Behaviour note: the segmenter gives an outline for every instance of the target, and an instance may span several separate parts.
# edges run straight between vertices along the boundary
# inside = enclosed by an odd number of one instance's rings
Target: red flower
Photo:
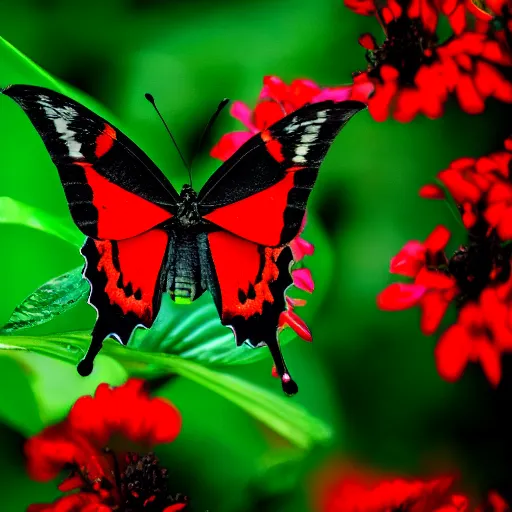
[[[452,491],[454,479],[449,477],[433,479],[428,481],[399,479],[381,480],[370,479],[359,474],[345,476],[332,487],[323,500],[322,512],[387,512],[396,511],[419,512],[465,512],[468,508],[468,501],[466,497]]]
[[[464,0],[413,0],[406,6],[405,13],[408,18],[418,18],[429,31],[433,33],[436,31],[439,15],[442,14],[447,17],[454,32],[458,34],[464,30],[466,24],[465,15],[466,8]],[[388,20],[394,16],[398,17],[402,14],[403,10],[399,1],[395,0],[384,1],[364,0],[344,0],[344,5],[359,15],[376,15]]]
[[[449,168],[440,172],[438,178],[452,195],[460,210],[463,222],[467,229],[473,228],[478,222],[495,230],[502,240],[512,240],[512,184],[510,180],[510,170],[512,155],[512,138],[505,140],[505,151],[501,151],[479,158],[461,158],[451,163]]]
[[[59,490],[68,494],[51,504],[36,504],[29,507],[28,512],[133,512],[141,510],[149,512],[175,512],[186,507],[186,500],[169,494],[166,470],[160,467],[158,460],[152,453],[142,456],[132,450],[124,449],[117,446],[149,446],[173,441],[181,429],[181,417],[172,404],[162,398],[150,398],[144,389],[142,381],[133,379],[118,388],[110,388],[105,384],[99,385],[94,396],[79,397],[64,422],[49,427],[27,441],[25,448],[28,472],[33,479],[40,481],[48,481],[59,475],[62,470],[70,470],[69,474],[59,486]]]
[[[501,357],[506,352],[512,352],[512,245],[503,243],[512,239],[512,185],[509,179],[509,169],[512,159],[512,138],[505,142],[505,150],[480,158],[462,158],[453,162],[448,169],[439,173],[438,177],[457,204],[464,224],[468,232],[468,244],[461,246],[449,259],[444,251],[450,235],[445,227],[437,227],[424,244],[416,241],[409,242],[391,261],[390,272],[414,279],[413,283],[396,283],[387,287],[377,298],[379,308],[390,311],[419,306],[422,310],[421,329],[426,334],[432,334],[438,329],[440,322],[450,303],[454,302],[458,310],[457,322],[443,333],[435,350],[438,373],[449,382],[460,378],[468,362],[479,362],[491,384],[496,385],[501,381]],[[440,198],[442,191],[436,186],[422,187],[420,194],[425,197]]]
[[[306,104],[327,100],[342,101],[348,99],[351,93],[352,86],[344,86],[333,88],[321,88],[313,82],[308,80],[295,80],[289,85],[285,84],[280,78],[273,76],[266,76],[257,104],[253,110],[242,102],[238,101],[234,102],[231,109],[231,115],[243,123],[248,130],[229,133],[223,136],[210,152],[211,156],[225,161],[248,140],[254,135]],[[305,341],[312,341],[311,333],[307,325],[294,311],[294,307],[306,305],[305,301],[287,297],[287,310],[281,314],[279,322],[279,330],[289,326]],[[295,262],[301,261],[305,257],[313,254],[314,246],[300,236],[305,226],[306,218],[304,218],[300,234],[290,244]],[[292,276],[296,287],[310,293],[314,291],[314,284],[310,271],[305,268],[292,270]],[[362,89],[369,91],[369,86],[365,85]]]
[[[456,96],[462,109],[471,114],[481,113],[485,107],[485,99],[492,97],[504,102],[512,102],[512,86],[498,68],[512,65],[512,58],[492,35],[473,32],[463,32],[465,17],[463,3],[455,1],[401,0],[388,0],[383,7],[370,11],[368,1],[356,2],[349,0],[348,6],[361,13],[373,12],[378,18],[385,32],[385,40],[380,47],[371,35],[366,34],[360,38],[360,43],[367,49],[369,65],[367,70],[354,76],[354,84],[360,87],[369,83],[374,87],[374,92],[367,100],[370,113],[378,121],[385,121],[391,114],[397,121],[408,122],[421,113],[431,118],[439,118],[443,113],[445,103],[451,94]],[[456,35],[440,45],[436,34],[437,22],[439,12],[448,13]],[[354,89],[351,99],[361,99],[359,89]]]
[[[490,491],[484,507],[472,508],[466,496],[453,490],[455,479],[451,477],[432,478],[428,480],[382,477],[366,472],[350,470],[334,470],[337,474],[332,478],[333,469],[329,468],[328,483],[324,482],[324,474],[321,483],[318,477],[317,492],[319,497],[317,511],[322,512],[452,512],[468,512],[473,509],[477,512],[504,512],[509,509],[506,502],[496,492]]]
[[[396,283],[389,286],[378,296],[377,303],[380,309],[391,311],[401,310],[418,305],[422,310],[421,328],[424,333],[428,335],[436,331],[450,303],[459,293],[456,279],[445,271],[448,261],[444,251],[450,236],[449,231],[442,226],[438,226],[427,239],[424,243],[413,241],[408,242],[402,249],[391,261],[390,272],[415,279],[413,283]]]
[[[457,323],[446,330],[441,337],[435,351],[435,356],[439,374],[448,381],[458,380],[468,362],[480,362],[485,374],[490,382],[495,386],[501,381],[501,352],[512,350],[512,331],[508,330],[509,320],[509,307],[500,300],[497,290],[493,289],[486,289],[481,294],[478,303],[469,303],[461,309]]]
[[[462,246],[448,259],[444,251],[448,237],[447,228],[437,227],[424,244],[414,241],[408,242],[391,262],[391,272],[415,279],[413,283],[396,283],[389,286],[377,297],[378,308],[389,311],[418,306],[422,309],[421,330],[427,335],[435,333],[450,303],[454,302],[459,310],[457,321],[443,333],[435,350],[435,356],[439,374],[447,380],[454,381],[460,378],[468,362],[480,362],[488,379],[495,386],[501,379],[501,365],[500,360],[502,353],[512,351],[512,302],[511,253],[510,246],[502,246],[496,235],[476,236],[474,232],[470,232],[471,241],[468,246]]]

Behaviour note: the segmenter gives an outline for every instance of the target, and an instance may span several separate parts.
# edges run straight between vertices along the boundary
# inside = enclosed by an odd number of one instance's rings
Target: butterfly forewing
[[[199,194],[199,210],[205,219],[230,232],[258,244],[275,247],[288,243],[298,234],[305,212],[307,201],[316,180],[319,168],[336,135],[353,115],[365,107],[363,103],[352,101],[338,103],[327,101],[306,106],[289,115],[249,140],[229,159],[219,169],[207,182]]]
[[[84,234],[96,239],[119,240],[135,236],[171,218],[179,197],[169,182],[147,155],[113,125],[75,101],[61,94],[41,87],[16,85],[3,89],[3,94],[11,97],[21,106],[40,135],[59,173],[71,214],[75,223]]]

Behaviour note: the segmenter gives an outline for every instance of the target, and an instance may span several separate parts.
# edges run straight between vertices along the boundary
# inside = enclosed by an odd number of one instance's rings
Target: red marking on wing
[[[171,218],[172,214],[162,208],[111,182],[94,170],[92,164],[80,162],[75,163],[84,169],[87,181],[93,192],[93,204],[98,212],[98,224],[97,237],[103,239],[121,240],[138,235],[166,220]]]
[[[168,236],[165,231],[155,229],[138,236],[117,242],[94,240],[100,257],[97,267],[98,271],[106,273],[107,281],[105,291],[111,303],[120,306],[124,314],[133,313],[145,324],[150,324],[153,319],[153,299],[158,278],[168,243]],[[115,249],[112,244],[117,244],[117,264],[114,260]],[[126,288],[131,285],[132,293],[127,296]]]
[[[284,172],[291,173],[305,169],[305,167],[301,166],[292,166],[294,167],[287,168]]]
[[[215,232],[208,235],[210,248],[220,288],[222,304],[222,317],[224,321],[237,316],[241,316],[246,319],[256,314],[262,314],[264,302],[274,303],[274,299],[268,284],[277,279],[279,272],[276,261],[283,248],[274,249],[261,247],[225,232]],[[252,288],[254,297],[248,298],[242,303],[239,297],[239,291],[243,292],[244,296],[251,297],[250,288]],[[233,261],[237,261],[238,265],[233,265]]]
[[[282,153],[282,144],[277,140],[273,138],[269,130],[265,130],[261,132],[261,137],[265,144],[268,151],[275,160],[280,163],[286,159]]]
[[[281,181],[274,185],[247,198],[219,208],[204,216],[204,218],[229,231],[243,238],[262,245],[275,246],[280,244],[281,233],[284,227],[284,214],[287,204],[288,194],[293,187],[294,179],[294,173],[287,173]]]
[[[116,133],[113,127],[105,123],[105,128],[101,133],[96,139],[95,155],[99,158],[109,151],[112,147],[116,138]]]

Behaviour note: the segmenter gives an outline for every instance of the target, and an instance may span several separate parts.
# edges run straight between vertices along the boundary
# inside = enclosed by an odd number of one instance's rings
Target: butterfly
[[[1,91],[20,105],[41,137],[59,174],[72,218],[77,226],[87,238],[81,250],[86,262],[83,275],[91,284],[89,303],[98,311],[90,346],[77,368],[81,375],[91,374],[94,359],[106,338],[113,337],[126,346],[136,326],[150,328],[158,314],[163,293],[169,293],[173,300],[181,303],[194,301],[207,290],[211,293],[222,323],[233,330],[237,345],[268,346],[286,394],[293,395],[299,389],[287,369],[279,346],[277,334],[279,317],[286,308],[285,291],[292,283],[290,272],[293,259],[289,243],[299,233],[309,197],[322,162],[336,135],[352,116],[366,106],[362,103],[325,101],[304,106],[252,137],[209,178],[198,194],[186,183],[178,193],[160,170],[140,148],[112,124],[69,97],[42,87],[12,84]]]

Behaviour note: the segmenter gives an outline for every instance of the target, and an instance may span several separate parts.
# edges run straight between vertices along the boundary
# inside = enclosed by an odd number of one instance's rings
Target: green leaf
[[[39,230],[57,237],[79,247],[84,243],[84,235],[69,221],[51,214],[8,197],[0,197],[0,224],[8,224],[19,225]]]
[[[129,343],[130,348],[151,352],[178,355],[186,359],[214,365],[235,365],[252,363],[269,357],[268,350],[252,348],[246,345],[237,348],[232,331],[221,324],[217,310],[208,293],[190,305],[176,304],[166,293],[163,298],[160,312],[151,330],[137,329]],[[9,321],[0,332],[6,333],[43,324],[68,310],[87,297],[89,290],[89,284],[82,276],[82,266],[50,281],[37,290],[16,308]],[[281,333],[280,342],[282,346],[297,336],[291,328],[287,328]],[[81,335],[84,341],[90,341],[90,333],[85,331]]]
[[[205,294],[201,298],[189,305],[177,304],[166,293],[162,300],[161,310],[151,330],[137,329],[129,343],[129,347],[149,352],[178,355],[189,360],[212,365],[235,365],[252,363],[270,357],[267,350],[254,348],[244,345],[237,348],[233,333],[228,327],[222,325],[216,308],[209,294]],[[292,329],[286,328],[280,336],[280,342],[283,346],[296,336]]]
[[[15,430],[28,435],[28,429],[32,427],[35,431],[43,429],[43,423],[38,409],[37,402],[31,387],[29,377],[29,369],[14,357],[8,357],[4,354],[0,356],[0,373],[8,386],[3,386],[0,392],[0,417],[3,422]],[[15,394],[11,390],[16,390]]]
[[[79,301],[87,297],[90,289],[88,281],[82,278],[82,266],[75,269],[49,281],[36,290],[19,305],[15,309],[8,322],[0,331],[0,333],[10,333],[14,331],[33,327],[45,323],[77,305]]]
[[[127,379],[127,374],[124,368],[115,360],[106,356],[99,356],[93,374],[85,378],[79,376],[74,368],[64,362],[46,357],[36,353],[16,351],[0,353],[0,373],[9,385],[0,389],[0,420],[26,436],[34,435],[47,425],[57,422],[65,416],[76,399],[84,395],[92,394],[100,383],[107,382],[112,385],[119,385]]]
[[[149,353],[131,349],[112,342],[106,342],[102,353],[116,359],[130,374],[142,377],[153,377],[171,373],[179,375],[199,384],[227,399],[298,447],[305,449],[311,447],[314,443],[327,441],[331,436],[331,429],[324,423],[310,414],[290,399],[266,390],[237,377],[224,373],[218,372],[189,360],[174,355]],[[83,333],[65,333],[65,334],[37,337],[15,336],[0,336],[0,348],[15,350],[27,350],[54,357],[66,362],[76,364],[87,350],[88,340]]]

